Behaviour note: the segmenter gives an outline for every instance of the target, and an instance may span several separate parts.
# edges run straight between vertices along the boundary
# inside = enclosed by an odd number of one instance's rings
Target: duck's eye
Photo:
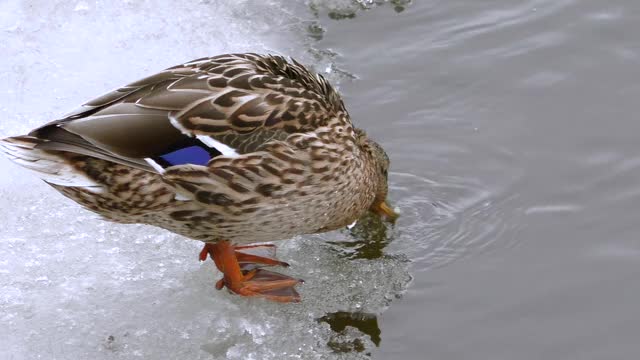
[[[383,174],[386,178],[388,175],[388,170],[387,169],[383,169]]]

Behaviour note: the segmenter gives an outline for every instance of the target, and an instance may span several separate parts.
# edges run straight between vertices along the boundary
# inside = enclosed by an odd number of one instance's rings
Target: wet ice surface
[[[279,256],[292,265],[286,272],[308,280],[300,289],[304,301],[300,304],[281,305],[257,299],[244,299],[213,288],[214,281],[220,276],[211,261],[201,264],[196,260],[201,244],[143,225],[118,225],[102,222],[40,184],[27,180],[24,184],[2,192],[2,199],[29,204],[15,210],[3,205],[1,217],[10,224],[3,229],[0,269],[2,280],[2,358],[70,358],[150,358],[179,357],[244,359],[297,358],[324,358],[336,349],[374,348],[377,326],[366,325],[361,331],[354,328],[331,330],[331,326],[339,326],[340,315],[353,323],[362,318],[374,320],[403,289],[408,279],[405,259],[399,256],[377,256],[373,259],[350,259],[342,254],[340,248],[324,244],[317,236],[301,238],[279,243]],[[322,238],[350,241],[348,234],[333,234]],[[12,194],[26,184],[31,188],[30,194]]]
[[[1,158],[0,163],[0,287],[0,359],[212,358],[225,359],[261,359],[353,357],[366,356],[381,343],[377,318],[404,290],[410,280],[407,259],[401,252],[385,250],[397,231],[370,219],[350,230],[317,236],[306,236],[278,243],[279,257],[292,265],[286,272],[307,281],[299,290],[304,300],[301,304],[276,304],[258,299],[244,299],[213,288],[220,275],[210,261],[200,265],[196,258],[202,244],[155,228],[139,225],[121,225],[104,222],[60,195],[26,171]],[[307,26],[289,9],[276,2],[240,2],[233,7],[212,2],[186,2],[169,6],[156,2],[121,1],[116,4],[90,1],[11,1],[1,4],[0,29],[7,56],[2,56],[0,79],[5,84],[0,103],[0,136],[19,135],[68,111],[99,94],[169,66],[203,56],[235,51],[282,52],[308,61],[320,69],[331,69],[331,54],[306,49],[308,40],[296,34],[295,28]],[[331,71],[328,76],[339,82],[341,75]]]

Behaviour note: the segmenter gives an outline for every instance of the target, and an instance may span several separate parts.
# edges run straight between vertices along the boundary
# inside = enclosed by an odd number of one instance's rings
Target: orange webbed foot
[[[275,258],[275,246],[271,244],[265,244],[245,246],[235,246],[226,241],[221,241],[214,244],[206,243],[199,257],[202,262],[210,255],[217,267],[224,275],[223,279],[216,282],[216,289],[220,290],[226,286],[230,291],[242,296],[257,296],[266,298],[273,301],[282,302],[300,302],[300,296],[293,287],[304,281],[260,268],[266,266],[290,266],[285,262],[280,261]]]
[[[303,283],[303,280],[294,278],[281,274],[262,269],[255,269],[246,273],[240,282],[228,282],[224,279],[224,285],[231,291],[242,296],[256,296],[263,297],[270,300],[278,302],[301,302],[300,296],[294,288],[298,284]]]

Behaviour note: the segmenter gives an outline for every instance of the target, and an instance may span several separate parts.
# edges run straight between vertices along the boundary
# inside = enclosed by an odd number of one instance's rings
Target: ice
[[[89,6],[87,2],[83,1],[81,1],[77,3],[74,9],[74,11],[84,11],[89,10]]]
[[[383,249],[393,238],[394,231],[371,219],[359,222],[352,230],[321,235],[305,236],[277,243],[279,257],[292,265],[286,272],[306,280],[299,290],[304,300],[301,304],[277,304],[258,299],[244,299],[213,288],[220,275],[209,260],[201,265],[196,258],[202,244],[149,226],[108,224],[62,196],[28,172],[0,157],[0,322],[0,359],[314,359],[364,357],[379,345],[380,335],[377,318],[404,290],[409,279],[406,259]],[[289,1],[193,1],[173,2],[151,1],[29,1],[7,0],[0,5],[0,38],[3,44],[0,62],[0,80],[6,87],[0,91],[0,137],[20,134],[67,112],[88,99],[163,68],[203,56],[238,51],[287,53],[322,69],[325,61],[310,55],[309,40],[299,28],[306,21],[297,14],[306,7],[291,8]]]

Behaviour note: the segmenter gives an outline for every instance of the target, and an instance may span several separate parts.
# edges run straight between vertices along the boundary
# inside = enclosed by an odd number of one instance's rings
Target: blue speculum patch
[[[211,157],[211,155],[206,150],[199,146],[195,145],[180,149],[158,156],[171,166],[184,164],[205,165],[207,164]]]

